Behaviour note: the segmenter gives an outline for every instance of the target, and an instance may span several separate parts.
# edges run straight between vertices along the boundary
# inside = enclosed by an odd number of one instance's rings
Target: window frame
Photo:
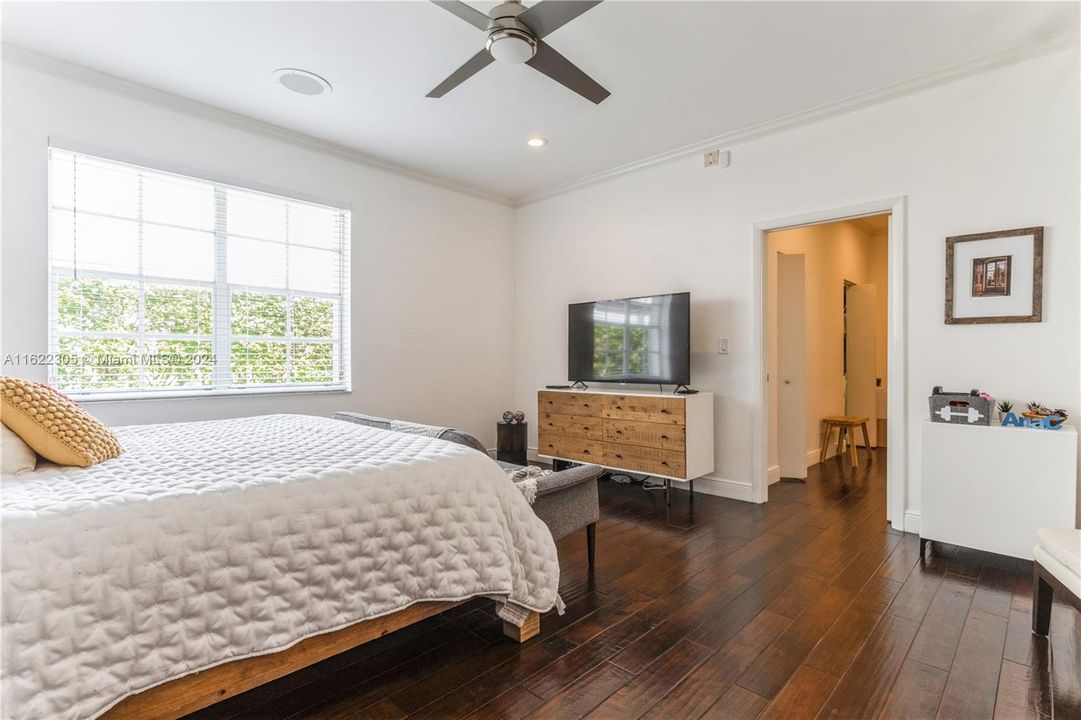
[[[352,392],[350,324],[351,282],[352,209],[348,204],[178,166],[165,164],[50,137],[46,151],[47,181],[47,249],[48,297],[47,339],[49,360],[48,381],[56,387],[58,378],[56,361],[62,338],[128,338],[140,342],[148,339],[177,341],[210,342],[215,359],[209,387],[176,386],[152,389],[141,382],[138,390],[61,390],[81,403],[178,398],[311,394],[346,394]],[[52,223],[53,206],[51,153],[55,150],[68,152],[212,185],[215,205],[213,279],[208,281],[143,275],[141,261],[138,274],[103,270],[77,269],[54,263]],[[339,247],[326,250],[339,255],[339,294],[286,288],[268,288],[228,282],[227,263],[218,260],[227,257],[229,237],[238,235],[228,233],[225,203],[228,190],[272,195],[277,200],[318,205],[337,212]],[[287,357],[294,343],[326,343],[331,346],[332,378],[341,376],[341,382],[293,384],[278,384],[238,385],[232,382],[231,349],[235,338],[242,342],[259,339],[285,344]],[[139,330],[135,332],[113,331],[60,331],[57,325],[60,280],[75,277],[118,281],[140,285]],[[210,289],[211,299],[211,335],[144,331],[143,285],[148,284]],[[225,328],[218,328],[219,309],[231,307],[232,295],[240,291],[280,295],[286,297],[286,335],[270,337],[233,334],[231,311],[226,314]],[[337,337],[293,337],[291,330],[291,305],[295,298],[330,299]],[[136,219],[141,231],[144,219]],[[139,354],[148,351],[140,344]],[[142,374],[142,364],[135,364]],[[292,371],[287,362],[285,372]]]

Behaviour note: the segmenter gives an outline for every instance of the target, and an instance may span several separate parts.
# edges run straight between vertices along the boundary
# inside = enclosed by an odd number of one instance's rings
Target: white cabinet
[[[1016,428],[953,425],[928,421],[922,424],[922,478],[920,508],[921,549],[925,541],[937,541],[1031,560],[1037,527],[1075,527],[1077,488],[1077,430],[1069,425],[1057,431]]]

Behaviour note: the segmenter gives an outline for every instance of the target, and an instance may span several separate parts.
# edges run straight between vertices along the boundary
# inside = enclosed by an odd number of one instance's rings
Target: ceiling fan
[[[525,63],[594,103],[599,104],[611,94],[562,55],[541,39],[598,4],[602,0],[544,0],[528,8],[516,0],[509,0],[493,8],[487,15],[457,0],[431,0],[437,5],[486,33],[486,46],[430,92],[426,97],[439,98],[475,74],[495,60],[510,64]]]

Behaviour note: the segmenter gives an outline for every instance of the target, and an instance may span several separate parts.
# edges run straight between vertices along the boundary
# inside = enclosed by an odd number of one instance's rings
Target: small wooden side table
[[[870,419],[862,416],[831,416],[823,419],[825,430],[820,452],[820,463],[825,461],[831,434],[833,427],[838,428],[837,451],[837,456],[843,455],[847,446],[852,468],[858,467],[858,458],[855,435],[856,428],[861,428],[869,463],[873,461],[867,425]]]
[[[497,460],[524,466],[528,464],[527,457],[527,422],[515,423],[497,422]]]

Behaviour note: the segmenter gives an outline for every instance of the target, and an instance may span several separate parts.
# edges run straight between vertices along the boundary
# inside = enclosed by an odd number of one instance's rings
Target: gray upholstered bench
[[[589,566],[593,568],[595,556],[595,534],[599,511],[597,480],[603,471],[599,466],[582,465],[537,478],[537,497],[532,507],[537,515],[549,528],[554,539],[558,540],[584,529],[586,533]],[[473,448],[488,456],[487,448],[473,436],[462,431],[448,428],[443,429],[411,423],[412,429],[445,440]],[[396,430],[395,424],[399,421],[358,413],[341,411],[333,414],[333,418],[386,430]],[[505,469],[514,470],[522,466],[491,460]]]

